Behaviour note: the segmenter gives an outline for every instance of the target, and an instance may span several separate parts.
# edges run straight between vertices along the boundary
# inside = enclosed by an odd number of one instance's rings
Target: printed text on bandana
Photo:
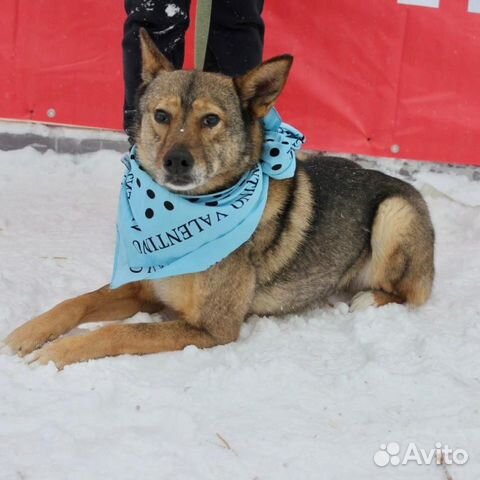
[[[133,239],[132,244],[136,251],[143,255],[147,255],[157,251],[163,250],[191,239],[195,236],[216,225],[229,215],[228,211],[232,209],[237,211],[243,208],[248,202],[254,193],[259,181],[259,177],[260,173],[258,168],[246,182],[242,192],[234,202],[226,206],[223,211],[219,210],[197,217],[170,229],[148,237],[141,241]],[[131,185],[131,179],[126,178],[127,196]],[[135,268],[129,268],[133,272],[138,273],[143,269]],[[138,231],[139,227],[135,224],[130,227]]]

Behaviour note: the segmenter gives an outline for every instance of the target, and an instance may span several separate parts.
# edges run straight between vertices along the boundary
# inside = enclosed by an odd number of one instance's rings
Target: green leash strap
[[[205,62],[206,52],[209,33],[211,12],[212,4],[212,0],[198,0],[197,2],[195,28],[195,41],[194,56],[195,68],[198,70],[203,70]]]

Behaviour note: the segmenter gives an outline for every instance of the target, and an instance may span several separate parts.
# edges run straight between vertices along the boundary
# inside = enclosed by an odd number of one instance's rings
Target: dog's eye
[[[220,118],[218,115],[214,114],[209,114],[205,116],[204,116],[202,120],[202,125],[209,128],[213,128],[215,126],[220,122]]]
[[[157,109],[154,114],[155,121],[158,123],[162,124],[166,124],[170,123],[170,116],[166,111],[159,109]]]

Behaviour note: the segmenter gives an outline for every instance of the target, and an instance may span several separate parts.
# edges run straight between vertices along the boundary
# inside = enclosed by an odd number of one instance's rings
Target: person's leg
[[[139,35],[139,28],[144,27],[160,50],[171,62],[177,68],[181,68],[184,60],[184,36],[189,24],[189,14],[190,0],[177,0],[173,2],[153,0],[125,0],[125,7],[127,18],[124,25],[124,33],[122,45],[123,51],[124,82],[125,88],[124,113],[124,130],[130,135],[135,121],[136,93],[141,81],[141,59]]]
[[[222,73],[231,76],[239,76],[261,63],[263,50],[264,24],[261,16],[264,0],[212,0],[212,9],[210,27],[204,70]]]

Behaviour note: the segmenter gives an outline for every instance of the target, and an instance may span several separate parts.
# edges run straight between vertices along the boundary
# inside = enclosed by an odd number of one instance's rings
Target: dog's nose
[[[176,175],[184,175],[189,173],[192,169],[194,162],[193,157],[189,151],[184,148],[176,148],[167,153],[164,159],[164,165],[165,169],[169,174]]]

